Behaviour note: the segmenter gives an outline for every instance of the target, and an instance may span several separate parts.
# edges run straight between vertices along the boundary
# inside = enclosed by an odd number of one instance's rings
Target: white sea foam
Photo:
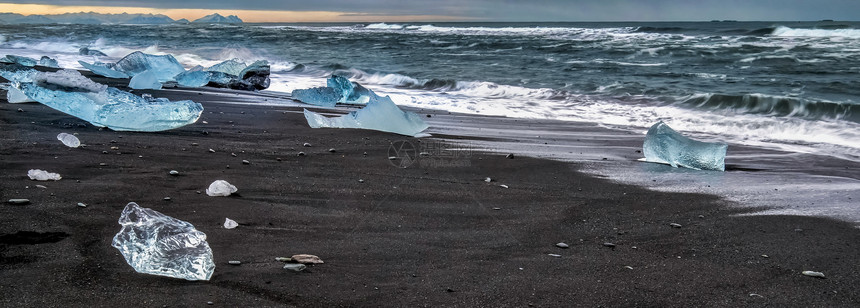
[[[778,26],[770,35],[784,37],[837,37],[856,38],[860,38],[860,29],[796,29],[783,26]]]

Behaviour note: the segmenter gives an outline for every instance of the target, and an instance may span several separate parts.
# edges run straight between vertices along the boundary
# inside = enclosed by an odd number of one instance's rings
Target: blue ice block
[[[148,70],[154,72],[159,82],[173,81],[175,76],[185,71],[184,67],[171,55],[155,55],[147,54],[137,51],[126,56],[116,63],[116,70],[120,71],[132,76],[142,73]]]
[[[304,109],[304,114],[309,126],[313,128],[353,128],[377,130],[405,135],[413,136],[428,128],[428,125],[423,121],[419,115],[411,112],[405,112],[398,108],[394,103],[390,101],[379,101],[369,102],[364,108],[339,117],[326,117],[320,114]]]
[[[661,121],[652,126],[648,131],[643,146],[643,152],[647,161],[652,162],[669,164],[674,167],[682,167],[700,170],[714,170],[725,171],[725,159],[727,148],[727,144],[721,143],[712,143],[697,141],[686,137],[675,131]]]

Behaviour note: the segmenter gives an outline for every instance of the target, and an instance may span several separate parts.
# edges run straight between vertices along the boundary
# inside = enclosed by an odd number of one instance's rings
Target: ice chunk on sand
[[[206,240],[206,236],[203,232],[196,230],[192,224],[163,214],[154,210],[140,207],[137,203],[132,202],[127,204],[118,221],[122,228],[113,239],[112,246],[119,250],[127,262],[138,272],[148,274],[165,276],[190,280],[209,280],[213,273],[215,268],[212,251]]]
[[[7,101],[10,103],[19,103],[36,102],[29,98],[14,85],[10,85],[7,89]]]
[[[344,77],[336,75],[331,75],[327,80],[327,87],[331,88],[340,94],[340,103],[345,103],[348,98],[352,93],[354,88],[355,88],[354,84]]]
[[[175,76],[185,71],[184,67],[171,55],[155,55],[147,54],[137,51],[126,56],[116,63],[116,69],[125,73],[131,77],[149,70],[156,74],[158,82],[173,81]]]
[[[674,167],[684,167],[699,170],[714,170],[725,171],[725,165],[724,161],[727,149],[727,144],[721,143],[710,143],[693,140],[682,135],[672,129],[661,121],[652,126],[648,131],[643,146],[643,152],[647,161],[652,162],[669,164]]]
[[[60,175],[56,173],[46,172],[48,171],[37,169],[32,169],[28,171],[28,177],[32,180],[41,181],[45,181],[52,180],[56,181],[61,179]]]
[[[107,56],[107,55],[100,51],[92,49],[86,48],[88,47],[84,47],[79,49],[79,54],[81,55],[94,56]]]
[[[405,112],[400,109],[391,101],[377,101],[368,103],[364,108],[339,117],[326,117],[322,115],[305,109],[304,114],[310,127],[315,128],[327,127],[334,128],[355,128],[376,130],[414,136],[429,127],[417,114],[410,112]]]
[[[203,71],[187,71],[180,74],[175,77],[176,81],[180,86],[189,87],[202,87],[208,84],[211,76],[211,72]]]
[[[341,100],[341,96],[340,91],[330,87],[316,87],[318,88],[302,89],[297,89],[292,91],[291,94],[292,98],[300,101],[304,103],[326,107],[334,107],[337,102]]]
[[[162,84],[158,81],[157,76],[153,71],[148,70],[133,76],[128,85],[131,89],[153,89],[157,90],[162,88]]]
[[[228,218],[226,218],[224,224],[224,228],[229,229],[233,229],[237,227],[238,225],[239,224],[235,221]]]
[[[59,64],[58,64],[57,60],[51,58],[47,56],[42,56],[37,64],[41,66],[56,68],[59,68]]]
[[[210,186],[206,190],[206,194],[210,196],[228,196],[234,193],[238,190],[235,186],[226,181],[222,180],[217,180],[210,184]]]
[[[205,70],[207,71],[214,72],[221,72],[235,76],[240,76],[240,73],[248,66],[242,62],[238,59],[231,59],[214,65]]]
[[[80,146],[81,144],[79,140],[76,136],[69,134],[65,133],[62,133],[58,134],[57,139],[59,140],[65,145],[69,147],[76,148]]]
[[[259,60],[248,66],[240,72],[238,76],[240,80],[236,84],[231,84],[231,88],[242,90],[262,90],[268,88],[270,84],[270,66],[266,60]]]
[[[127,92],[96,83],[82,76],[75,70],[65,70],[52,73],[33,72],[29,73],[19,71],[14,73],[0,70],[0,74],[6,78],[17,77],[20,90],[26,95],[36,101],[63,112],[87,121],[99,127],[108,127],[114,130],[129,131],[159,131],[171,129],[194,123],[199,117],[203,109],[202,105],[189,100],[172,102],[166,99],[146,99]]]
[[[113,78],[130,78],[127,74],[117,71],[113,69],[107,64],[99,62],[95,62],[91,64],[82,61],[78,61],[83,67],[91,71],[95,74],[106,77]]]
[[[38,62],[38,61],[32,58],[21,56],[10,55],[6,55],[5,58],[9,63],[14,63],[29,67],[31,67],[35,66]]]

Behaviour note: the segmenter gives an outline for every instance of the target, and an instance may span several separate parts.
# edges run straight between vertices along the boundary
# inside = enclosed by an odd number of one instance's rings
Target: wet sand
[[[737,216],[753,210],[710,195],[659,192],[622,184],[581,172],[582,164],[493,153],[457,151],[437,137],[418,139],[374,131],[308,128],[299,107],[221,104],[244,97],[228,90],[153,90],[154,96],[196,100],[206,108],[198,123],[170,131],[154,133],[117,132],[97,127],[39,104],[0,104],[0,252],[0,305],[7,307],[106,306],[242,306],[304,307],[357,306],[561,307],[580,306],[699,306],[848,307],[860,302],[860,271],[855,263],[860,251],[860,231],[851,224],[830,219],[794,216]],[[207,234],[217,266],[210,281],[194,282],[136,273],[111,245],[120,213],[129,201],[189,222]],[[298,273],[286,270],[273,258],[301,253],[316,254],[326,262]],[[428,154],[406,168],[397,167],[403,160],[388,160],[390,145],[405,142]],[[224,179],[238,187],[238,195],[211,198],[202,192],[213,180]],[[62,174],[61,181],[38,182],[27,179],[28,169],[42,169]],[[75,133],[86,146],[72,150],[55,139],[58,132]],[[823,271],[825,279],[802,276],[804,270]],[[9,205],[5,200],[27,197],[29,205]],[[232,230],[222,228],[225,217],[241,224]],[[558,242],[568,243],[568,249],[555,247]]]

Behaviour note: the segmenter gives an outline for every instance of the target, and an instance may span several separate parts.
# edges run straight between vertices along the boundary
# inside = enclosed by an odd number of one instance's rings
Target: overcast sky
[[[692,21],[719,19],[780,21],[833,19],[838,20],[860,20],[860,0],[555,0],[529,0],[525,1],[503,0],[286,0],[150,0],[143,1],[126,0],[33,0],[25,1],[5,2],[19,4],[44,4],[64,6],[91,6],[142,7],[160,9],[196,9],[219,10],[224,14],[234,10],[297,11],[318,11],[337,12],[347,16],[363,15],[369,20],[375,20],[374,16],[395,16],[399,15],[428,16],[428,20],[444,16],[452,19],[498,21],[671,21],[687,20]]]

